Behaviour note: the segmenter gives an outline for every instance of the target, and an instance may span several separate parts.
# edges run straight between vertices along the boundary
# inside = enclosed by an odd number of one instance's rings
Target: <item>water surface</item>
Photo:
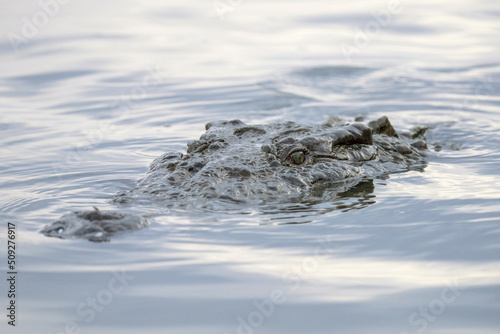
[[[2,332],[57,333],[79,330],[83,333],[356,333],[498,333],[500,304],[499,228],[500,218],[500,69],[499,56],[500,7],[497,1],[356,1],[215,1],[70,1],[47,10],[46,21],[38,1],[4,1],[0,13],[1,38],[0,43],[0,179],[1,223],[15,222],[18,230],[18,323],[14,330],[2,319]],[[431,153],[424,171],[415,170],[370,180],[332,202],[307,205],[292,204],[264,210],[247,209],[247,213],[163,211],[148,228],[112,239],[109,243],[46,238],[37,231],[68,211],[92,208],[117,209],[110,201],[115,193],[133,186],[154,158],[167,151],[185,151],[187,142],[201,136],[207,121],[238,118],[251,125],[278,120],[319,123],[332,114],[348,120],[360,115],[369,120],[386,114],[399,132],[420,125],[432,127],[427,136]],[[162,211],[161,207],[147,206],[133,209],[146,213]],[[2,310],[7,303],[5,285],[0,283]],[[6,272],[5,250],[1,254],[2,272]],[[0,238],[5,249],[6,227]]]

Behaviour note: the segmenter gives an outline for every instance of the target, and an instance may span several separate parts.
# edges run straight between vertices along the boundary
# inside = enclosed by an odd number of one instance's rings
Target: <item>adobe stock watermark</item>
[[[149,96],[150,92],[161,84],[165,78],[165,73],[163,73],[157,64],[154,68],[150,66],[146,66],[146,72],[141,80],[140,84],[136,85],[127,92],[121,95],[110,108],[117,115],[115,121],[119,120],[124,118],[145,99]],[[98,145],[104,141],[105,137],[115,131],[115,127],[111,121],[101,121],[98,128],[88,129],[82,131],[85,136],[85,140],[82,144],[66,153],[63,161],[53,164],[52,169],[61,180],[61,176],[65,171],[63,166],[79,166],[84,160],[84,154],[94,149]]]
[[[238,7],[242,4],[243,0],[216,0],[212,2],[212,4],[217,14],[221,20],[225,20],[225,15],[232,12]]]
[[[82,331],[82,325],[91,323],[96,318],[96,314],[103,311],[113,300],[115,296],[123,292],[129,284],[135,277],[135,276],[126,273],[123,268],[120,272],[114,272],[112,277],[108,282],[105,288],[98,291],[94,296],[88,297],[85,301],[80,303],[76,308],[75,312],[78,317],[78,321],[68,321],[65,325],[64,330],[54,333],[50,332],[50,334],[80,334]]]
[[[22,24],[20,34],[11,31],[7,35],[14,52],[18,53],[21,45],[28,44],[31,40],[37,36],[40,30],[46,27],[50,20],[55,17],[60,13],[61,7],[69,3],[72,0],[39,0],[38,5],[40,9],[37,11],[30,17],[23,16],[21,20]]]
[[[357,31],[354,36],[351,44],[345,42],[341,43],[339,47],[348,63],[351,63],[353,55],[358,54],[364,49],[366,49],[371,43],[372,39],[380,33],[382,29],[390,25],[394,16],[399,14],[402,12],[403,8],[399,0],[389,0],[386,9],[371,12],[373,19],[367,22],[362,29],[358,27]]]
[[[456,280],[447,284],[447,286],[442,289],[438,297],[433,299],[425,306],[420,307],[419,309],[411,314],[408,319],[408,323],[413,328],[409,331],[403,331],[398,334],[423,333],[428,329],[429,325],[437,320],[439,316],[443,314],[447,308],[461,296],[463,290],[467,288],[466,286],[459,286]]]
[[[485,97],[489,96],[493,96],[496,92],[495,88],[492,84],[492,78],[490,74],[487,77],[477,81],[474,87],[474,93],[472,97],[464,98],[463,103],[455,107],[455,111],[464,111],[465,108],[471,109],[475,109],[478,107],[481,96]]]
[[[295,264],[282,275],[282,280],[286,287],[285,289],[279,288],[274,289],[268,294],[268,298],[260,300],[254,300],[252,310],[244,316],[238,316],[236,319],[237,324],[236,331],[237,334],[254,334],[257,329],[263,326],[266,321],[274,314],[278,306],[284,304],[287,298],[287,293],[293,292],[300,288],[302,281],[310,276],[313,272],[317,271],[321,260],[333,254],[333,250],[330,244],[333,240],[329,237],[324,240],[319,240],[319,245],[315,247],[313,255],[306,258],[299,264]],[[226,332],[225,334],[230,334]]]

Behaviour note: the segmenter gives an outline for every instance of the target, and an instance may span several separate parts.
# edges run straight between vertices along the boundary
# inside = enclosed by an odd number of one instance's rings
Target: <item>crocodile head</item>
[[[149,202],[153,199],[166,201],[167,205],[174,203],[181,206],[202,206],[208,202],[219,201],[237,203],[260,204],[272,202],[284,202],[301,200],[312,197],[320,198],[326,192],[344,191],[365,177],[373,177],[386,173],[401,171],[422,163],[426,148],[425,141],[404,138],[398,135],[385,116],[366,125],[360,122],[342,123],[334,119],[321,125],[302,125],[294,122],[274,123],[266,125],[248,125],[238,120],[210,122],[206,126],[206,132],[197,140],[188,143],[187,153],[166,153],[153,161],[146,176],[132,190],[116,195],[114,202],[125,203],[141,199]]]

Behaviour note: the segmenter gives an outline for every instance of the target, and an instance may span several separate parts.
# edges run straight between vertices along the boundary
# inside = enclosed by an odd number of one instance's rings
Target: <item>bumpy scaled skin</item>
[[[187,154],[175,153],[165,153],[152,163],[147,174],[133,190],[116,195],[115,202],[122,203],[159,200],[166,205],[208,207],[215,201],[252,204],[281,203],[322,196],[324,190],[351,183],[353,178],[372,177],[386,173],[407,170],[410,166],[421,163],[427,147],[422,139],[411,139],[411,143],[399,136],[385,116],[366,125],[358,122],[347,124],[302,125],[292,122],[250,126],[238,120],[210,122],[206,126],[206,132],[198,140],[188,143]]]
[[[133,215],[111,212],[101,211],[94,206],[94,210],[86,211],[80,211],[69,213],[64,215],[58,220],[44,227],[40,232],[48,236],[62,238],[83,238],[97,242],[108,241],[111,236],[121,232],[136,230],[144,227],[148,225],[147,219]]]
[[[398,135],[385,116],[366,125],[358,122],[343,125],[339,119],[333,118],[321,125],[301,125],[293,122],[277,123],[266,125],[247,125],[239,120],[211,122],[206,125],[206,133],[197,140],[188,143],[187,154],[167,153],[153,161],[147,174],[133,189],[115,196],[114,203],[157,204],[161,207],[181,207],[205,210],[228,210],[234,206],[245,207],[252,205],[275,204],[299,201],[328,201],[356,186],[362,179],[421,167],[427,148],[422,129],[404,138]],[[46,236],[84,238],[94,241],[106,241],[112,235],[119,232],[138,229],[147,225],[147,221],[141,217],[111,212],[103,212],[96,210],[76,212],[65,215],[42,230]]]

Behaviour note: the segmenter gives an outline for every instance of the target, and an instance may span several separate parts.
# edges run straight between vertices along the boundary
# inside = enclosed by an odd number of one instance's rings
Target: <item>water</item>
[[[6,261],[7,221],[17,224],[18,286],[16,329],[2,315],[1,332],[36,333],[282,333],[499,333],[500,261],[499,257],[500,189],[500,74],[499,51],[500,7],[497,1],[401,1],[396,4],[383,1],[224,1],[148,1],[69,1],[45,6],[46,15],[38,1],[4,1],[1,8],[0,145],[1,255],[2,280],[0,296],[3,314],[7,313]],[[109,201],[116,192],[130,188],[154,158],[167,151],[181,151],[203,132],[206,121],[238,118],[253,124],[285,119],[314,124],[334,114],[348,119],[360,115],[369,120],[387,114],[398,131],[425,124],[433,128],[428,137],[432,153],[425,170],[394,174],[384,179],[367,180],[358,192],[350,193],[332,203],[316,203],[313,207],[289,206],[266,212],[250,211],[245,214],[172,212],[156,219],[150,227],[103,243],[46,238],[37,231],[68,211],[89,208],[116,209]]]

